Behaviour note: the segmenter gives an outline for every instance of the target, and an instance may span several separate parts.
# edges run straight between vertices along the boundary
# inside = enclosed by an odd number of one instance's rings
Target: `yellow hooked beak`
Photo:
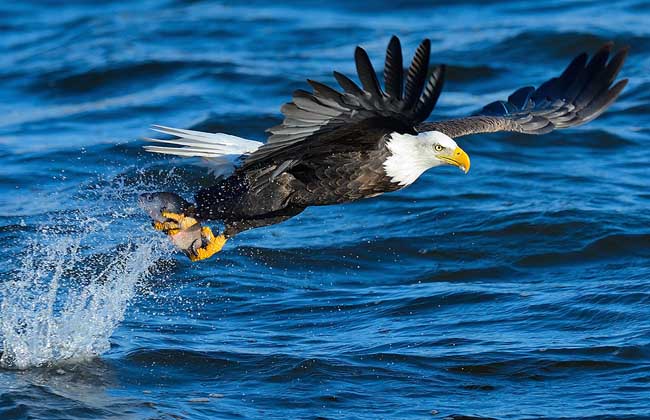
[[[453,165],[459,168],[466,173],[470,170],[470,159],[466,152],[462,149],[460,147],[456,147],[456,148],[451,156],[438,156],[439,159],[451,165]]]

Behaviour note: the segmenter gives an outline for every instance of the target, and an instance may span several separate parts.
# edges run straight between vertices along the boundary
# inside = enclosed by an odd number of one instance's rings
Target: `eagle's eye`
[[[443,146],[439,144],[437,144],[434,146],[434,150],[437,152],[439,152],[443,150]]]

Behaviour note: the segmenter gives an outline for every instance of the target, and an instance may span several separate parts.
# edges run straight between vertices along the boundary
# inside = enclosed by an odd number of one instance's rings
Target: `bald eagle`
[[[537,135],[586,123],[603,113],[615,100],[626,85],[627,79],[614,82],[627,55],[627,48],[623,48],[611,57],[613,43],[606,43],[590,59],[586,53],[576,56],[562,73],[538,86],[519,88],[506,99],[490,103],[474,115],[450,120],[426,122],[441,94],[445,73],[445,65],[429,66],[431,45],[429,39],[421,42],[408,69],[404,69],[400,41],[394,35],[387,46],[382,88],[367,53],[359,46],[354,54],[357,73],[361,86],[339,72],[332,73],[342,91],[316,81],[307,80],[313,91],[295,90],[292,101],[282,106],[283,123],[267,130],[270,134],[266,144],[226,134],[153,126],[155,131],[174,136],[174,139],[145,139],[159,144],[144,146],[149,152],[203,158],[212,164],[219,176],[214,185],[197,192],[194,205],[179,198],[174,204],[173,194],[157,198],[165,217],[154,225],[172,235],[201,220],[220,220],[225,228],[215,237],[207,226],[200,230],[203,242],[189,253],[192,260],[206,259],[221,250],[228,238],[248,229],[275,224],[296,216],[307,207],[344,203],[399,190],[415,182],[423,172],[440,165],[454,165],[466,173],[470,168],[470,159],[454,140],[465,135],[506,131]]]

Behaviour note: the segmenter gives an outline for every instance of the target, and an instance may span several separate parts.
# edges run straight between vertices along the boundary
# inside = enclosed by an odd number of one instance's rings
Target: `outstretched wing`
[[[627,78],[614,83],[628,53],[627,47],[622,49],[609,59],[614,44],[610,42],[601,47],[588,62],[588,55],[583,53],[574,58],[561,75],[547,81],[537,88],[531,87],[520,88],[508,97],[508,101],[497,101],[489,104],[473,116],[457,119],[421,124],[417,127],[418,131],[440,131],[453,138],[472,134],[502,131],[510,131],[531,134],[544,134],[556,129],[572,127],[591,121],[604,112],[617,98],[627,83]]]
[[[357,72],[362,88],[341,73],[334,72],[334,76],[343,91],[338,91],[320,82],[308,80],[314,92],[299,90],[294,91],[292,102],[283,105],[281,110],[285,117],[283,123],[267,130],[271,134],[266,144],[249,156],[244,163],[244,167],[257,163],[299,143],[308,141],[342,128],[347,128],[371,119],[375,120],[375,126],[384,124],[393,131],[395,126],[400,126],[404,132],[413,131],[416,125],[426,119],[434,108],[442,89],[445,66],[437,66],[429,74],[430,40],[424,40],[417,49],[404,81],[404,72],[401,46],[398,38],[393,35],[387,48],[384,72],[384,91],[380,86],[376,73],[365,50],[358,46],[355,51],[355,59]]]

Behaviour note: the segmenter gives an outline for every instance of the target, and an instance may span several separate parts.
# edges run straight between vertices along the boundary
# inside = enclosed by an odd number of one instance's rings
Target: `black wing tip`
[[[605,54],[609,56],[612,52],[614,50],[615,42],[610,40],[603,43],[596,51],[591,57],[593,57]],[[582,60],[587,61],[591,55],[588,52],[584,51],[574,57],[574,61],[577,60]],[[621,54],[626,57],[628,55],[630,47],[629,45],[624,45],[616,51],[616,55]]]
[[[584,51],[574,57],[571,63],[572,64],[575,62],[582,62],[584,66],[588,61],[592,62],[598,57],[606,57],[604,61],[610,60],[608,61],[620,60],[622,65],[628,55],[630,51],[630,45],[624,45],[618,49],[614,55],[609,59],[609,55],[610,56],[614,50],[614,41],[607,41],[598,48],[595,53],[591,56],[591,60],[589,60],[590,56],[586,51]]]
[[[611,52],[615,44],[614,41],[610,40],[608,41],[607,41],[600,47],[599,51],[604,51]]]
[[[625,45],[618,50],[612,59],[612,61],[615,60],[620,60],[620,65],[621,67],[629,55],[630,47],[631,46]]]
[[[595,57],[601,55],[605,55],[610,56],[614,50],[615,42],[610,40],[601,45],[601,47],[594,53],[592,57]],[[629,53],[630,47],[629,45],[624,45],[619,48],[614,55],[614,57],[622,57],[620,58],[623,62]],[[579,56],[588,54],[584,52]]]
[[[443,63],[441,63],[433,66],[432,71],[432,73],[438,73],[438,77],[442,76],[446,73],[447,69],[447,65]]]
[[[318,90],[321,83],[315,80],[307,78],[306,81],[310,86],[314,92]]]
[[[416,50],[416,55],[419,53],[424,55],[424,58],[427,62],[426,64],[428,65],[428,61],[430,56],[431,50],[431,41],[427,38],[426,38],[421,41]]]
[[[614,46],[614,42],[610,40],[600,45],[596,51],[590,55],[588,51],[584,51],[576,57],[576,58],[584,56],[587,60],[587,61],[591,62],[597,57],[604,55],[607,57],[609,56]]]
[[[630,79],[626,78],[618,81],[610,88],[610,92],[614,92],[617,91],[616,96],[626,87]]]
[[[428,80],[430,81],[434,80],[438,83],[442,83],[444,80],[446,69],[447,68],[445,64],[437,64],[433,66],[432,65],[429,75]],[[442,87],[441,85],[440,88]]]
[[[313,79],[309,79],[309,78],[305,81],[309,84],[313,90],[317,90],[322,87],[324,86],[328,86],[323,83]]]
[[[337,82],[343,87],[343,83],[347,82],[351,82],[349,78],[341,72],[334,70],[332,73]]]
[[[360,57],[367,57],[369,58],[367,53],[364,48],[363,48],[360,46],[356,46],[354,54],[356,60],[357,59]]]
[[[365,62],[369,62],[370,60],[369,56],[365,50],[365,49],[360,46],[356,46],[354,53],[354,57],[355,63],[357,67],[357,74],[359,71],[359,67]]]
[[[439,76],[440,83],[443,83],[446,77],[447,67],[447,65],[443,63],[442,64],[438,64],[437,67],[439,70]],[[442,90],[442,85],[441,88]]]
[[[620,95],[627,85],[629,81],[630,80],[626,78],[620,80],[613,85],[609,90],[609,94],[611,98],[611,102],[609,103],[612,103],[617,100]]]
[[[579,63],[580,67],[584,67],[589,59],[589,55],[587,52],[583,51],[583,52],[577,55],[573,60],[571,64],[575,63]]]
[[[292,96],[295,97],[303,97],[307,96],[311,97],[312,95],[311,93],[301,88],[294,90]]]

